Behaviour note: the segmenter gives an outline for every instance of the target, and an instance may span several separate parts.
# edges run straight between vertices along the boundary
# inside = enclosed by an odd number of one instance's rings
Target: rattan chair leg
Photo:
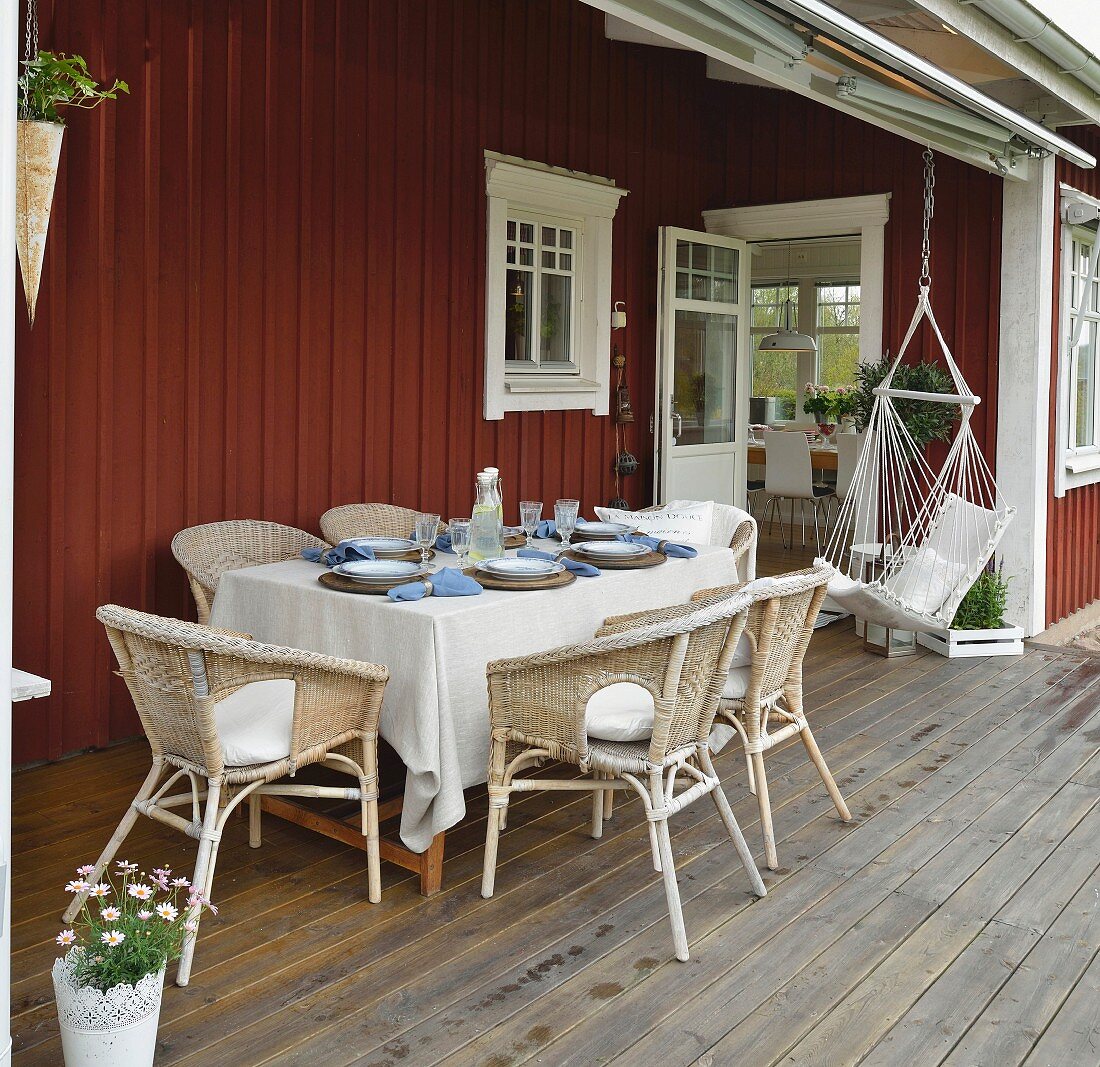
[[[829,769],[808,725],[800,730],[800,735],[809,756],[817,769],[826,788],[840,816],[843,821],[852,821],[852,815]]]
[[[254,792],[248,799],[249,835],[249,845],[253,848],[260,848],[262,843],[261,824],[262,805],[261,797]]]
[[[609,789],[604,791],[604,820],[608,821],[612,818],[614,805],[615,789]]]
[[[592,814],[590,834],[593,839],[602,839],[603,831],[605,789],[597,788],[592,790]],[[594,776],[598,779],[603,779],[603,775],[598,773]]]
[[[368,898],[371,903],[381,902],[381,886],[378,797],[373,797],[362,801],[362,819],[363,833],[366,839],[368,874]]]
[[[492,897],[495,885],[495,874],[501,821],[507,807],[496,807],[490,802],[487,824],[481,895],[485,898]]]
[[[139,812],[135,805],[150,798],[155,792],[163,770],[163,764],[155,761],[145,780],[96,863],[94,872],[88,880],[93,885],[99,881],[103,872],[117,853],[136,822]],[[80,894],[75,897],[63,914],[63,921],[67,924],[72,922],[80,911],[87,894]]]
[[[653,866],[654,871],[658,873],[662,873],[662,864],[658,837],[654,823],[650,820],[648,824]]]
[[[664,885],[673,937],[674,949],[677,959],[685,962],[689,960],[689,951],[669,832],[667,818],[649,822],[655,828],[658,844]],[[650,776],[650,803],[653,808],[663,808],[665,803],[662,776],[659,772]]]
[[[744,756],[746,764],[746,768],[748,787],[751,794],[756,795],[756,787],[755,776],[751,754],[745,752]]]
[[[773,829],[770,799],[764,762],[763,753],[757,752],[752,754],[757,790],[757,796],[765,854],[765,862],[767,867],[772,870],[779,869]]]
[[[723,823],[749,878],[753,893],[759,897],[765,896],[767,891],[743,834],[726,797],[720,781],[710,792]],[[718,778],[707,750],[703,746],[699,753],[699,762],[704,774],[714,778]]]
[[[217,845],[221,787],[220,781],[208,779],[206,805],[203,824],[192,882],[193,887],[205,889],[209,882],[208,870],[212,879],[214,857]],[[186,986],[189,981],[202,906],[197,904],[192,910],[190,917],[195,924],[195,930],[185,935],[175,983],[179,986]]]

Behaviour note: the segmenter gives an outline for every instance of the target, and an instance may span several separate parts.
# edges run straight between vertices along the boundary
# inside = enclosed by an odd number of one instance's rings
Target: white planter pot
[[[165,970],[145,976],[135,985],[118,986],[105,993],[91,988],[77,986],[73,980],[73,956],[71,952],[66,958],[56,960],[52,973],[65,1063],[66,1067],[151,1067],[154,1058]]]
[[[1022,655],[1024,631],[1018,627],[1005,627],[1000,629],[978,630],[950,629],[927,633],[918,633],[917,640],[919,644],[948,658]]]
[[[22,274],[30,321],[33,326],[41,277],[45,246],[64,131],[64,126],[57,123],[33,120],[19,120],[17,124],[16,175],[16,224],[17,252]]]

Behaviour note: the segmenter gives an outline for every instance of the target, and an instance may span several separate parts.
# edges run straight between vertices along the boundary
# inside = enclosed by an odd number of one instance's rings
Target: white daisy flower
[[[187,920],[184,924],[184,928],[187,932],[192,933],[196,932],[198,928],[198,922],[195,920]]]
[[[73,893],[80,893],[91,889],[91,884],[83,878],[78,878],[68,882],[65,887],[66,891]]]
[[[121,912],[119,908],[114,906],[109,906],[101,909],[101,917],[106,921],[117,921],[121,916]]]
[[[137,912],[137,918],[143,921],[146,921],[152,917],[153,912],[146,909],[142,909]]]
[[[102,932],[100,940],[103,943],[110,946],[116,946],[125,941],[126,935],[120,931],[116,930],[111,930]]]
[[[71,929],[60,932],[55,939],[57,944],[64,946],[68,946],[74,944],[77,939],[74,930]]]
[[[117,868],[121,871],[129,873],[137,870],[139,865],[123,860],[116,861]]]
[[[167,921],[174,921],[178,916],[178,909],[169,903],[162,903],[156,907],[155,911],[159,916]]]
[[[180,888],[190,888],[190,883],[188,879],[184,877],[179,877],[172,879],[171,884],[173,887]]]
[[[154,895],[154,891],[149,885],[142,883],[133,883],[128,886],[128,894],[140,900],[148,900]]]
[[[101,882],[92,887],[89,892],[90,897],[103,898],[110,894],[111,890],[110,886]]]
[[[89,876],[93,874],[95,870],[94,865],[88,864],[77,868],[77,874],[83,876]]]

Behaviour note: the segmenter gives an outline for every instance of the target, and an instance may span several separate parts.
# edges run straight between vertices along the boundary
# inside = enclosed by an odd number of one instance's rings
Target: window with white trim
[[[1067,489],[1100,481],[1100,263],[1093,271],[1089,282],[1092,255],[1098,254],[1097,224],[1094,220],[1090,225],[1062,225],[1061,324],[1058,394],[1058,431],[1063,458],[1056,473],[1056,492],[1060,495]],[[1082,194],[1068,195],[1064,188],[1062,201],[1100,205]]]
[[[619,201],[626,193],[609,180],[486,151],[487,236],[484,418],[499,419],[510,410],[590,409],[596,414],[609,413],[612,221]]]

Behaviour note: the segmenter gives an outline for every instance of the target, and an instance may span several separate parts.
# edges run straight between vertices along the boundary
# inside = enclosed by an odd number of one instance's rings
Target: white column
[[[999,547],[1005,573],[1010,576],[1007,622],[1022,626],[1030,637],[1046,628],[1046,536],[1048,493],[1049,405],[1051,384],[1055,178],[1053,156],[1032,165],[1028,182],[1003,182],[996,477],[1004,499],[1018,510]]]
[[[9,90],[7,105],[0,109],[0,205],[0,249],[7,249],[0,257],[0,718],[0,902],[0,1064],[9,1063],[11,1054],[10,1020],[11,772],[11,720],[12,548],[15,332],[15,175],[16,113],[13,95]],[[0,84],[12,89],[18,77],[18,3],[0,4]]]

